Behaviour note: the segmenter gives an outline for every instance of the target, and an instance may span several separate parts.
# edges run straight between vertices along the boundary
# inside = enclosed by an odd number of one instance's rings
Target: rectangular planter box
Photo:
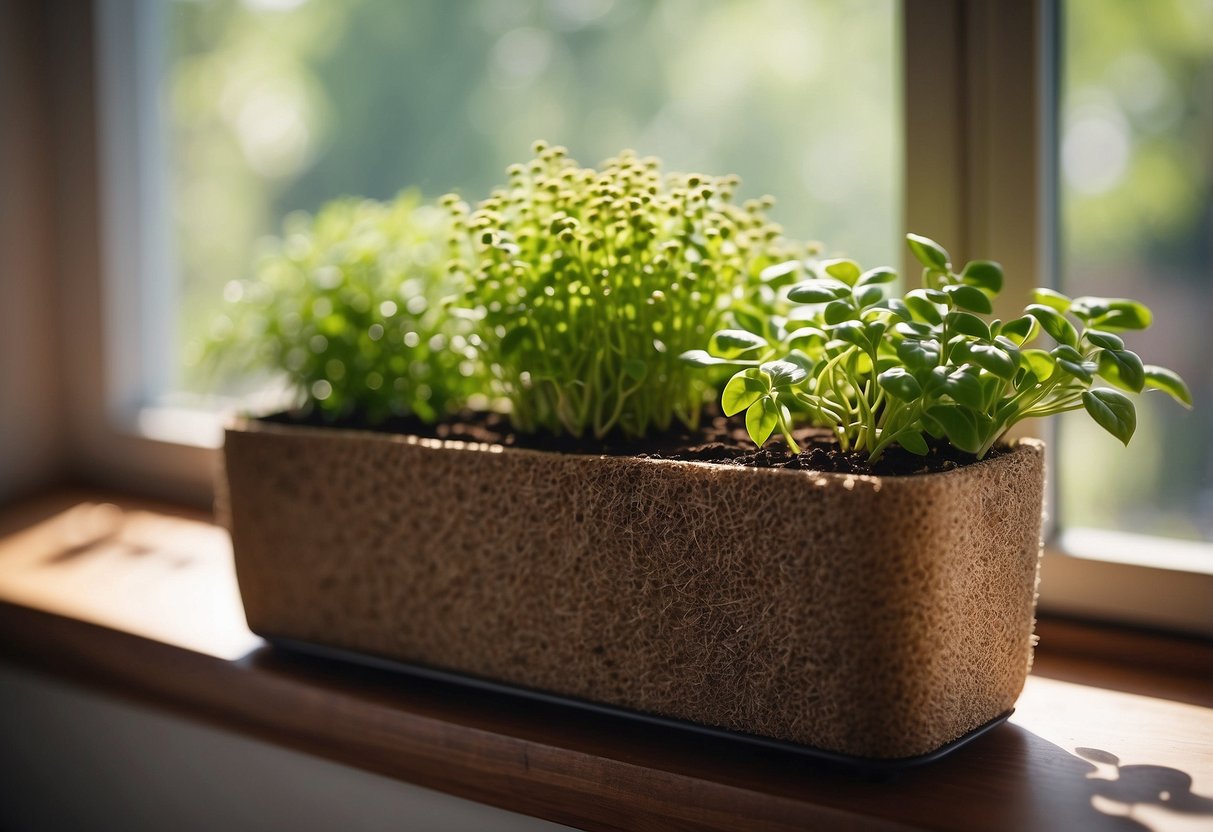
[[[1039,442],[1021,442],[1012,453],[943,474],[882,478],[615,457],[564,455],[377,433],[243,421],[228,428],[225,453],[227,488],[219,500],[232,533],[239,583],[250,628],[263,636],[314,643],[859,757],[893,759],[927,754],[1011,709],[1030,665],[1043,488],[1043,451]]]

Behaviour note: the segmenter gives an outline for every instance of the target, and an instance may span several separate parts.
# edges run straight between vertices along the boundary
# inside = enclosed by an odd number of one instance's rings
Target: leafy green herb
[[[1149,326],[1150,310],[1133,300],[1087,297],[1072,299],[1050,289],[1037,289],[1023,316],[1006,323],[987,319],[1004,279],[1000,265],[987,261],[972,261],[956,272],[946,249],[930,239],[911,234],[906,241],[923,268],[923,285],[897,297],[884,294],[893,272],[886,269],[864,272],[849,259],[800,264],[811,277],[788,288],[787,300],[807,307],[759,322],[758,330],[721,332],[708,341],[708,349],[687,352],[683,360],[696,366],[727,365],[742,367],[725,386],[721,402],[727,415],[744,411],[750,438],[761,446],[777,428],[792,449],[798,450],[791,431],[794,412],[833,430],[843,449],[866,451],[873,462],[894,442],[920,456],[928,451],[927,437],[942,439],[981,459],[1009,428],[1024,419],[1083,409],[1108,432],[1127,444],[1136,427],[1133,401],[1122,392],[1139,393],[1148,388],[1162,390],[1185,406],[1192,405],[1188,388],[1175,372],[1143,363],[1117,333]],[[1055,346],[1029,347],[1043,332]],[[1113,386],[1091,388],[1099,379]]]
[[[795,253],[764,214],[771,200],[733,204],[738,178],[661,173],[658,161],[625,152],[597,170],[579,167],[562,148],[536,143],[537,159],[508,169],[509,183],[472,209],[453,194],[443,199],[455,227],[451,242],[452,270],[467,279],[465,313],[473,318],[479,352],[500,393],[509,401],[513,423],[522,431],[543,430],[601,437],[616,430],[633,437],[670,426],[674,418],[693,427],[699,418],[710,381],[678,358],[723,325],[727,307],[737,305],[740,320],[757,322],[775,288],[795,276],[777,268]],[[762,334],[724,329],[711,340],[715,356],[698,355],[704,366],[747,357],[767,345]],[[755,417],[757,432],[768,422]]]
[[[253,279],[227,285],[228,310],[218,321],[210,355],[216,366],[226,363],[248,370],[264,368],[284,374],[303,404],[333,416],[356,415],[373,423],[394,415],[414,415],[433,423],[461,405],[477,387],[474,338],[467,323],[451,316],[443,300],[454,290],[454,278],[445,270],[442,243],[449,222],[444,211],[422,203],[416,194],[406,193],[389,203],[345,198],[326,205],[315,217],[299,214],[287,219],[282,236],[262,259]]]

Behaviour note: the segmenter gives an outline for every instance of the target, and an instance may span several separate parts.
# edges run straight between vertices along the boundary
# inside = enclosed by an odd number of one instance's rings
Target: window
[[[1208,320],[1213,308],[1213,137],[1213,6],[1188,0],[1142,3],[1068,0],[1063,28],[1061,90],[1061,288],[1069,295],[1129,296],[1145,301],[1165,323],[1133,340],[1151,360],[1179,371],[1192,388],[1197,410],[1188,412],[1157,396],[1140,399],[1138,432],[1126,452],[1104,441],[1096,426],[1081,417],[1062,419],[1060,435],[1060,521],[1065,528],[1092,528],[1213,542],[1213,379],[1206,350]]]
[[[661,156],[669,169],[741,174],[743,198],[778,193],[776,216],[794,238],[819,239],[870,264],[891,262],[899,253],[900,147],[895,6],[892,0],[712,2],[676,0],[545,0],[541,2],[470,2],[363,0],[341,3],[258,0],[198,3],[170,3],[160,23],[168,46],[159,78],[170,185],[177,358],[165,382],[170,391],[204,392],[209,386],[193,355],[218,317],[225,282],[248,273],[261,236],[279,232],[284,216],[350,194],[386,199],[407,185],[432,198],[454,189],[477,196],[504,182],[506,165],[526,156],[535,138],[566,145],[584,163],[595,163],[626,147]]]
[[[1173,258],[1196,255],[1209,214],[1209,97],[1182,99],[1209,82],[1207,3],[1171,0],[1157,16],[1130,2],[983,0],[763,0],[746,3],[679,0],[540,0],[499,3],[278,0],[102,0],[97,7],[107,380],[104,400],[123,430],[89,437],[108,469],[134,478],[172,475],[197,493],[206,488],[208,456],[190,445],[217,443],[216,422],[195,409],[204,386],[192,360],[228,281],[245,273],[262,237],[279,229],[284,216],[346,193],[385,197],[410,184],[432,196],[452,188],[483,193],[536,137],[563,143],[588,164],[627,145],[665,157],[668,168],[740,173],[745,195],[778,194],[776,216],[794,237],[819,239],[867,262],[898,262],[900,231],[909,228],[936,236],[959,258],[990,256],[1007,266],[1009,299],[1053,274],[1053,244],[1059,244],[1062,280],[1068,291],[1140,295],[1169,321],[1191,321],[1189,310],[1209,301],[1208,231],[1202,256],[1175,270]],[[1056,493],[1061,529],[1044,567],[1046,608],[1212,631],[1213,563],[1205,548],[1160,547],[1152,535],[1146,555],[1108,530],[1208,536],[1210,378],[1205,364],[1185,365],[1208,346],[1167,355],[1180,336],[1159,328],[1141,350],[1184,371],[1204,399],[1194,416],[1146,404],[1133,458],[1107,443],[1101,455],[1134,473],[1117,481],[1131,485],[1168,453],[1143,437],[1162,418],[1167,439],[1187,430],[1203,454],[1172,457],[1188,479],[1166,487],[1114,491],[1118,507],[1099,515],[1072,466]],[[1176,151],[1206,177],[1183,176],[1185,232],[1160,236],[1144,201],[1123,225],[1111,278],[1106,211],[1138,186],[1112,179],[1111,166],[1159,179],[1148,143],[1167,141],[1167,130],[1184,149]],[[1085,426],[1062,424],[1059,463],[1090,441]],[[1167,515],[1156,528],[1131,514],[1145,494]],[[1180,115],[1170,123],[1137,112],[1154,95]],[[1152,50],[1183,45],[1177,69]],[[1103,500],[1108,471],[1093,476]],[[1157,210],[1181,207],[1160,196]],[[1061,95],[1060,123],[1049,107]]]
[[[1208,4],[1186,0],[1149,4],[1068,0],[1060,9],[1055,86],[1058,114],[1056,191],[1059,204],[1059,287],[1070,294],[1126,295],[1144,300],[1166,323],[1138,336],[1135,342],[1151,360],[1179,369],[1191,386],[1198,408],[1190,413],[1150,395],[1140,399],[1138,432],[1128,449],[1106,445],[1079,419],[1061,418],[1055,444],[1054,533],[1043,568],[1042,603],[1063,611],[1206,632],[1213,631],[1213,548],[1209,543],[1211,483],[1209,329],[1204,323],[1213,290],[1213,265],[1208,228],[1213,202],[1213,114],[1209,94],[1213,73]]]

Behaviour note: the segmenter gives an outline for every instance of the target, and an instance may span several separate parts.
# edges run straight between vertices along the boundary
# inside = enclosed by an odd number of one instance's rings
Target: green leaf
[[[879,321],[887,323],[897,318],[890,313],[883,301],[863,308],[858,318],[865,323]]]
[[[1026,315],[1003,324],[999,333],[1021,346],[1032,339],[1038,326],[1034,318]]]
[[[1019,345],[1013,340],[1001,335],[994,337],[994,343],[999,346],[1011,355],[1014,359],[1018,360],[1019,349]]]
[[[685,352],[680,355],[680,360],[690,365],[698,367],[704,367],[726,365],[736,363],[728,359],[716,357],[711,355],[705,350],[691,350]]]
[[[1145,383],[1144,366],[1139,356],[1131,351],[1125,350],[1101,349],[1098,354],[1098,374],[1113,385],[1129,392],[1141,392]]]
[[[749,353],[759,352],[769,347],[768,341],[764,338],[748,331],[736,329],[725,329],[717,332],[712,336],[709,348],[709,352],[713,355],[724,358],[737,358]]]
[[[955,401],[959,403],[975,409],[980,409],[984,402],[984,394],[978,373],[968,368],[961,368],[949,374],[943,386],[943,390]]]
[[[942,289],[951,299],[954,305],[960,308],[985,314],[992,314],[992,305],[989,297],[979,289],[969,285],[959,284],[946,286]]]
[[[1117,391],[1105,388],[1099,388],[1083,392],[1082,397],[1083,405],[1094,421],[1127,446],[1135,430],[1136,424],[1136,415],[1134,405],[1128,397]]]
[[[750,406],[746,413],[746,427],[749,436],[754,443],[761,447],[767,440],[778,424],[779,418],[779,407],[773,396],[765,396]]]
[[[940,404],[930,408],[927,412],[942,428],[949,441],[958,449],[971,453],[975,453],[982,447],[976,419],[971,411],[966,408],[956,405]]]
[[[761,398],[769,393],[771,389],[770,377],[759,368],[748,368],[732,376],[722,392],[721,405],[725,415],[730,416],[748,408]]]
[[[1027,349],[1021,351],[1021,363],[1038,381],[1042,381],[1050,377],[1054,370],[1055,361],[1048,351],[1037,349]]]
[[[896,436],[894,441],[906,450],[916,455],[924,456],[929,453],[929,448],[921,433],[918,431],[907,428],[899,432]]]
[[[1076,348],[1071,346],[1062,344],[1057,346],[1051,351],[1051,355],[1058,360],[1064,360],[1078,363],[1083,361],[1083,356]]]
[[[983,403],[982,411],[984,412],[992,405],[1006,401],[1008,397],[1003,395],[1007,380],[991,374],[981,375]]]
[[[855,292],[854,297],[857,305],[862,308],[869,307],[883,300],[884,294],[880,286],[876,285],[870,285],[857,288]]]
[[[904,302],[915,319],[936,326],[942,322],[942,315],[937,305],[926,297],[924,290],[916,289],[907,293],[904,298]]]
[[[961,274],[962,281],[968,285],[974,286],[992,294],[997,294],[1002,290],[1003,282],[1003,270],[998,262],[979,260],[968,262]]]
[[[1050,353],[1057,367],[1071,376],[1080,380],[1089,385],[1093,380],[1093,375],[1097,368],[1095,363],[1086,361],[1078,350],[1071,346],[1062,344],[1053,349]]]
[[[987,341],[991,339],[991,335],[988,325],[980,318],[970,313],[959,311],[950,311],[945,318],[947,328],[951,331]]]
[[[789,290],[788,297],[792,302],[811,304],[828,302],[847,297],[851,294],[851,288],[846,284],[836,280],[825,278],[815,278],[801,283],[794,286]]]
[[[1026,308],[1026,312],[1038,321],[1043,330],[1059,343],[1071,346],[1076,346],[1078,342],[1078,334],[1073,324],[1060,313],[1053,308],[1040,304],[1031,304]]]
[[[1003,349],[989,344],[972,344],[969,350],[969,360],[998,377],[1009,380],[1013,377],[1016,369],[1016,361]]]
[[[1124,340],[1115,334],[1095,329],[1086,329],[1083,334],[1083,337],[1094,346],[1107,349],[1120,350],[1124,348]]]
[[[826,333],[817,327],[809,326],[804,326],[794,330],[784,339],[783,344],[788,347],[797,344],[803,346],[810,346],[817,342],[823,342],[828,340]]]
[[[1150,310],[1141,303],[1128,299],[1107,298],[1084,296],[1074,300],[1071,310],[1076,316],[1088,322],[1091,327],[1111,331],[1140,330],[1148,328],[1153,320]]]
[[[1087,384],[1093,383],[1094,378],[1092,367],[1095,365],[1088,366],[1088,362],[1076,362],[1060,358],[1056,362],[1056,366],[1069,375],[1082,381]]]
[[[869,344],[875,346],[879,345],[888,327],[887,323],[878,320],[867,323],[864,328],[865,336]]]
[[[938,365],[941,351],[939,342],[932,339],[920,340],[905,339],[897,347],[898,356],[910,370],[917,373],[927,371]]]
[[[897,273],[889,267],[877,267],[864,272],[859,279],[857,285],[861,287],[877,284],[885,284],[895,281],[897,277]]]
[[[798,349],[793,349],[787,355],[784,360],[796,365],[805,371],[806,375],[812,373],[815,368],[817,363],[808,355]]]
[[[1190,408],[1193,402],[1189,388],[1180,376],[1173,371],[1156,365],[1144,365],[1145,386],[1147,387],[1161,390],[1167,393],[1178,402]]]
[[[901,320],[907,322],[912,320],[912,314],[909,308],[901,298],[889,298],[881,304],[890,311],[895,316]]]
[[[893,367],[877,376],[877,380],[879,385],[893,396],[903,401],[916,401],[922,394],[922,388],[918,381],[905,369],[901,367]]]
[[[732,317],[738,328],[753,333],[766,329],[767,313],[752,309],[747,309],[734,308],[731,312]]]
[[[830,332],[833,337],[840,340],[860,347],[865,350],[869,349],[871,345],[867,337],[867,333],[863,327],[853,322],[845,322],[840,324],[829,327]]]
[[[906,236],[907,243],[912,253],[926,268],[941,272],[947,272],[950,268],[950,257],[944,248],[934,241],[926,237],[911,233]]]
[[[636,358],[624,362],[622,368],[625,375],[637,381],[641,381],[646,377],[648,370],[646,363],[641,359]]]
[[[835,259],[821,262],[822,269],[832,277],[850,286],[854,286],[861,275],[861,269],[858,263],[849,259]]]
[[[761,270],[759,277],[763,282],[772,283],[786,282],[786,279],[799,274],[802,271],[803,265],[800,260],[790,260],[771,265]]]
[[[852,308],[850,304],[842,300],[836,300],[829,303],[825,308],[823,315],[825,322],[832,325],[852,320],[856,318],[856,311]]]
[[[776,360],[762,364],[760,369],[769,376],[771,388],[776,390],[786,388],[799,383],[807,378],[806,369],[797,363],[785,360]]]
[[[928,413],[924,412],[921,417],[920,421],[926,433],[934,439],[943,439],[945,435],[944,427]]]
[[[816,325],[819,310],[810,308],[812,305],[797,305],[789,308],[787,316],[785,320],[785,330],[790,331],[805,326]],[[774,316],[776,320],[781,316]]]
[[[1152,324],[1152,315],[1149,309],[1138,302],[1125,300],[1123,301],[1114,301],[1109,311],[1105,314],[1091,318],[1090,324],[1102,328],[1113,331],[1144,330]]]
[[[857,351],[850,361],[853,361],[852,370],[852,374],[860,378],[866,378],[874,374],[875,370],[872,362],[866,350]]]
[[[1038,288],[1033,291],[1033,297],[1034,303],[1049,307],[1060,313],[1064,313],[1070,310],[1073,301],[1067,296],[1051,289],[1045,288]]]

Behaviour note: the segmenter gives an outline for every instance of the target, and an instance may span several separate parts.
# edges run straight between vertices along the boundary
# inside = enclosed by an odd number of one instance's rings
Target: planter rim
[[[724,476],[808,476],[812,479],[845,483],[865,482],[880,484],[935,480],[939,478],[952,477],[1026,453],[1038,453],[1043,451],[1045,444],[1041,439],[1022,436],[1011,443],[1009,453],[945,471],[914,474],[880,475],[732,465],[689,460],[653,459],[627,455],[573,453],[507,446],[501,444],[426,437],[411,434],[371,429],[289,424],[268,421],[256,416],[231,416],[225,423],[225,433],[233,432],[315,436],[384,441],[433,449],[477,453],[488,453],[527,457],[548,457],[553,455],[591,460],[609,460],[638,465],[661,465],[718,471]]]

